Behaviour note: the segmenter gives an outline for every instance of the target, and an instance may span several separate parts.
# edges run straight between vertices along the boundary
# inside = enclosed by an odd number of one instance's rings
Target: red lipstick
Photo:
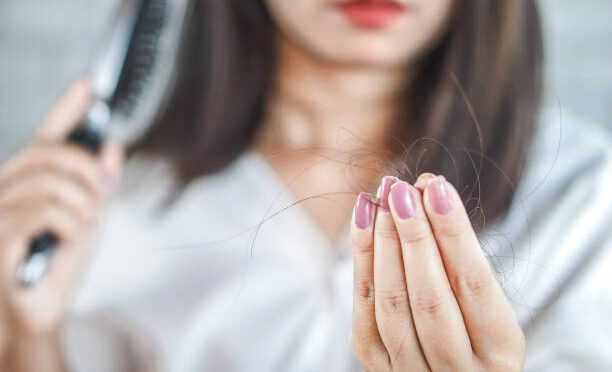
[[[404,5],[396,1],[390,0],[349,0],[339,4],[340,9],[352,24],[359,27],[375,29],[380,29],[390,25],[403,14],[405,13],[406,9]]]

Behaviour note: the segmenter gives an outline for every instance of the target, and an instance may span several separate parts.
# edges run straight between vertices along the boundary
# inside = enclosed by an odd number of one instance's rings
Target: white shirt
[[[79,372],[140,370],[147,371],[360,371],[348,342],[352,312],[352,267],[348,217],[342,239],[334,246],[299,203],[287,208],[296,201],[277,174],[257,152],[247,151],[222,171],[194,180],[173,204],[163,204],[173,180],[169,165],[136,160],[126,167],[127,182],[109,203],[102,217],[98,242],[71,304],[70,320],[65,331],[65,353],[72,370]],[[612,322],[607,319],[612,312],[612,162],[610,139],[594,127],[564,113],[561,124],[557,111],[549,111],[543,117],[525,178],[521,182],[511,209],[504,222],[487,228],[479,237],[518,315],[527,337],[527,371],[612,371]]]

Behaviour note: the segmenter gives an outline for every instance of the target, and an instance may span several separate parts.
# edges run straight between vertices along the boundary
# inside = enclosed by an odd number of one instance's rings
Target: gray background
[[[118,0],[0,0],[0,160],[23,144],[60,93],[65,90],[69,82],[85,70],[89,57]],[[600,124],[612,131],[612,0],[539,0],[542,12],[547,45],[547,101],[555,104],[558,96],[563,108]]]

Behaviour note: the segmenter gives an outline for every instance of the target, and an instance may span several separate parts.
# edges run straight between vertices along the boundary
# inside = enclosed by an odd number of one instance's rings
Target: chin
[[[353,66],[380,68],[396,68],[405,66],[411,63],[415,56],[420,54],[418,48],[412,48],[408,45],[403,44],[401,49],[398,46],[387,41],[373,40],[363,40],[363,38],[356,37],[349,39],[336,42],[331,40],[309,48],[311,53],[322,59],[332,63]]]
[[[265,0],[272,16],[283,35],[309,53],[325,61],[339,64],[360,65],[376,67],[396,67],[410,64],[421,57],[423,53],[432,47],[443,33],[449,18],[452,0],[381,0],[375,1],[339,0]]]
[[[307,32],[303,29],[292,24],[284,28],[284,34],[301,48],[316,57],[328,63],[366,67],[391,68],[397,68],[409,65],[420,57],[427,49],[435,44],[435,39],[440,36],[442,32],[419,32],[417,31],[427,29],[416,20],[407,18],[393,27],[382,30],[361,29],[353,26],[339,17],[328,17],[311,21]]]
[[[340,27],[328,28],[322,27],[318,30],[307,33],[288,35],[293,42],[298,44],[300,48],[319,59],[328,63],[353,66],[391,68],[395,68],[409,64],[422,53],[422,48],[416,40],[408,40],[404,37],[396,38],[386,33],[365,32],[349,27]]]

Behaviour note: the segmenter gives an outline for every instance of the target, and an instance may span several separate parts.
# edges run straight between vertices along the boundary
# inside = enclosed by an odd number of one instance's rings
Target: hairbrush
[[[134,141],[145,133],[156,112],[165,99],[165,89],[172,79],[172,65],[177,52],[178,39],[189,0],[122,0],[118,6],[114,21],[90,66],[90,76],[92,83],[93,99],[81,124],[68,136],[67,141],[75,144],[94,154],[98,154],[106,138],[112,138],[120,143],[127,144]],[[29,249],[25,260],[20,266],[17,274],[19,285],[26,287],[31,287],[40,281],[47,271],[53,257],[53,253],[61,243],[58,237],[51,231],[47,231],[30,240]]]

